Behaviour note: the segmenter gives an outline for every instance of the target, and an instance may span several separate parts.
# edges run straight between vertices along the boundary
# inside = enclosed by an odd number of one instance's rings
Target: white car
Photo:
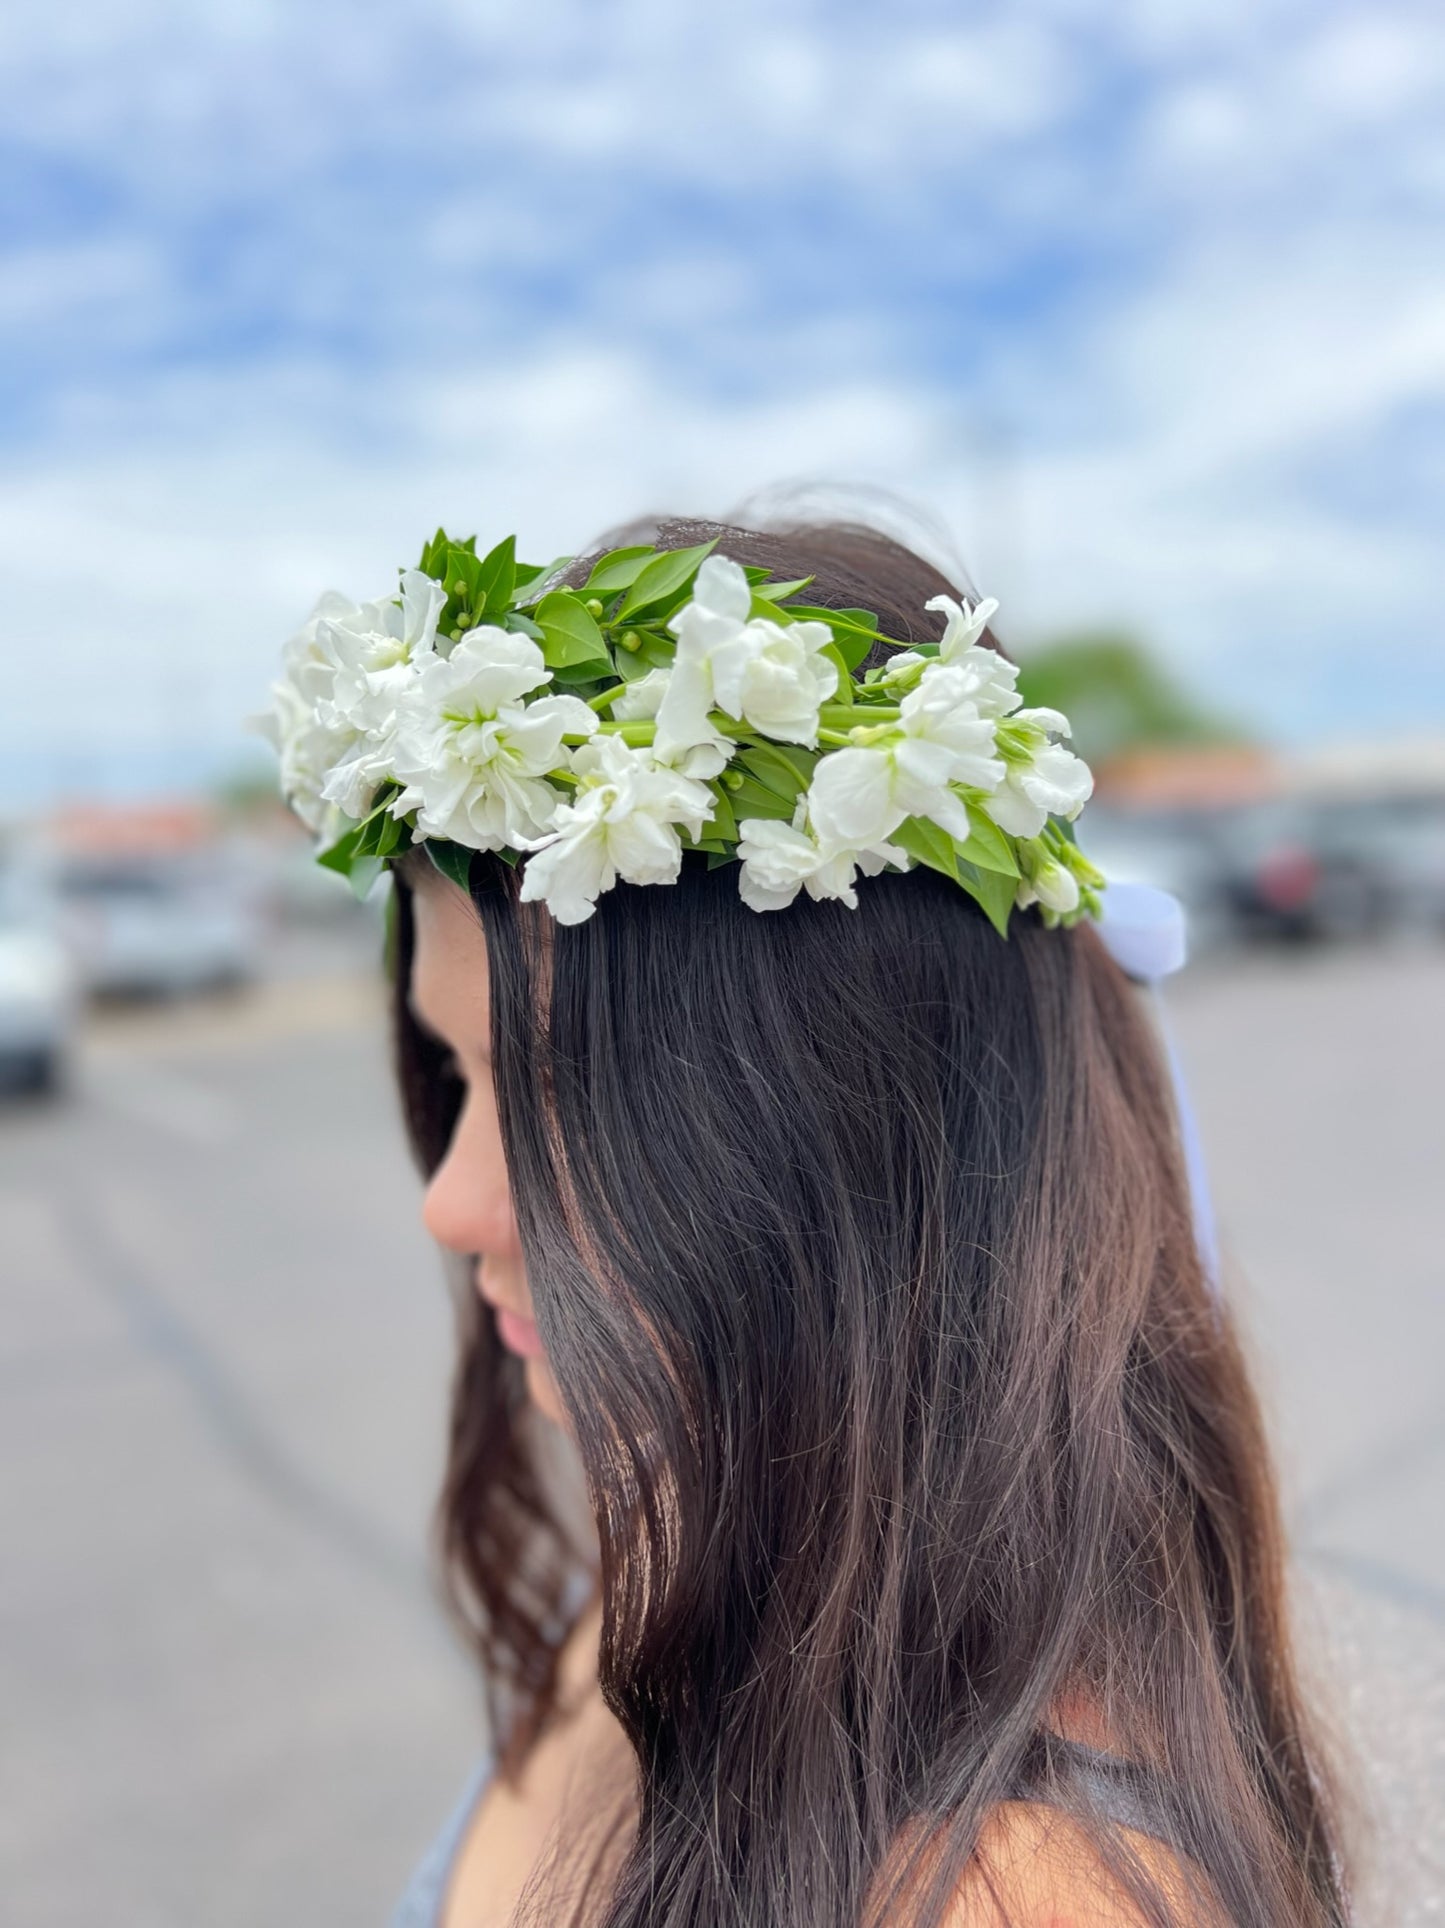
[[[79,989],[71,959],[58,933],[44,881],[7,868],[0,871],[0,1084],[8,1089],[51,1090],[61,1083],[79,1015]]]
[[[59,879],[68,932],[88,993],[104,995],[169,995],[246,984],[257,972],[260,930],[253,896],[220,868],[213,873],[204,859],[104,856],[66,862]]]

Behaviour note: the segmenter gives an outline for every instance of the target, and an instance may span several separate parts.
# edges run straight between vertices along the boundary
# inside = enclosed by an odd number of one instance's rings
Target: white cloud
[[[1441,464],[1416,451],[1390,501],[1391,451],[1444,407],[1445,35],[1423,8],[1294,0],[1035,0],[971,14],[741,0],[722,15],[665,6],[423,4],[407,15],[154,0],[54,14],[31,1],[0,17],[13,140],[32,159],[36,231],[0,258],[0,330],[31,442],[0,444],[0,545],[20,666],[9,678],[4,753],[53,740],[68,769],[144,744],[229,740],[235,717],[257,701],[282,636],[326,583],[367,594],[442,520],[484,533],[514,527],[540,559],[637,510],[719,510],[775,477],[853,478],[897,488],[944,512],[981,587],[1002,597],[1004,633],[1022,639],[1075,620],[1127,620],[1204,678],[1238,674],[1269,724],[1297,732],[1345,725],[1348,695],[1319,681],[1356,637],[1361,608],[1420,672],[1439,647]],[[1382,478],[1369,514],[1348,493],[1357,465]],[[55,661],[74,679],[74,702],[56,705]]]
[[[643,359],[577,344],[522,362],[411,374],[372,396],[369,432],[347,449],[305,430],[305,370],[254,388],[240,411],[229,383],[225,434],[0,478],[0,562],[11,590],[11,629],[25,644],[11,681],[8,726],[20,744],[56,732],[57,663],[76,696],[67,703],[55,779],[71,782],[89,754],[102,769],[117,737],[148,752],[208,742],[219,757],[238,748],[237,719],[260,702],[281,642],[323,587],[374,594],[438,522],[491,539],[514,528],[536,560],[576,547],[624,517],[654,509],[717,514],[773,478],[876,483],[941,511],[979,585],[1003,598],[1003,633],[1019,642],[1074,622],[1125,621],[1151,635],[1205,686],[1253,664],[1239,707],[1277,728],[1318,727],[1329,694],[1312,687],[1316,664],[1358,632],[1361,610],[1397,635],[1408,662],[1411,623],[1429,604],[1434,546],[1406,529],[1374,531],[1253,480],[1261,460],[1359,426],[1398,392],[1382,375],[1351,389],[1324,356],[1295,378],[1282,432],[1260,433],[1272,389],[1289,375],[1289,334],[1257,337],[1260,352],[1242,384],[1227,343],[1259,322],[1248,285],[1238,290],[1243,312],[1202,317],[1198,288],[1157,291],[1127,325],[1099,330],[1082,373],[1110,394],[1112,427],[1064,449],[1022,447],[1004,457],[960,433],[960,419],[924,387],[832,375],[783,396],[728,398],[680,384]],[[1186,409],[1171,412],[1162,372],[1187,353],[1200,384]],[[208,415],[205,381],[195,378],[161,416]],[[1405,393],[1419,376],[1410,342],[1393,365]],[[989,518],[1000,487],[1012,498],[1004,526]],[[66,530],[64,576],[57,577],[53,531]],[[1422,663],[1439,636],[1420,627],[1415,639]]]

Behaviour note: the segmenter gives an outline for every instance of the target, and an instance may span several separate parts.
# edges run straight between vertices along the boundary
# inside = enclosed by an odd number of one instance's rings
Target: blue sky
[[[60,789],[132,789],[206,775],[240,755],[239,717],[260,703],[281,642],[324,586],[377,594],[438,521],[489,539],[514,528],[539,560],[649,508],[722,512],[767,485],[862,486],[902,494],[930,519],[928,540],[1001,600],[1000,632],[1020,648],[1079,624],[1127,623],[1216,700],[1287,741],[1445,726],[1440,528],[1445,507],[1445,19],[1433,5],[1216,0],[1014,0],[1008,7],[811,5],[741,0],[693,17],[670,5],[227,4],[12,4],[0,25],[7,111],[0,156],[0,551],[13,591],[0,741],[0,802]]]

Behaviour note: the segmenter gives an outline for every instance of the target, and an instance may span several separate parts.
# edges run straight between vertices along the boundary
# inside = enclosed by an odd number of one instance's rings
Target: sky
[[[0,807],[209,781],[251,758],[241,719],[262,705],[283,643],[324,588],[379,595],[439,523],[544,561],[641,512],[723,513],[797,497],[908,520],[922,546],[1000,602],[997,631],[1018,653],[1080,628],[1128,627],[1213,704],[1287,744],[1445,729],[1445,16],[1435,4],[1265,0],[1011,0],[1004,6],[738,0],[703,11],[647,0],[511,4],[80,0],[66,9],[10,0],[0,25],[0,558],[10,589],[0,714]]]

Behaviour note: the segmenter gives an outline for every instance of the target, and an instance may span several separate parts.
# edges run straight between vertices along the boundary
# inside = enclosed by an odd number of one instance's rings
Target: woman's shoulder
[[[1146,1928],[1147,1919],[1109,1869],[1085,1829],[1062,1809],[1034,1800],[1011,1800],[994,1807],[944,1923],[944,1928]],[[1223,1928],[1201,1913],[1180,1857],[1163,1842],[1134,1828],[1115,1826],[1114,1833],[1173,1908],[1181,1928]]]

